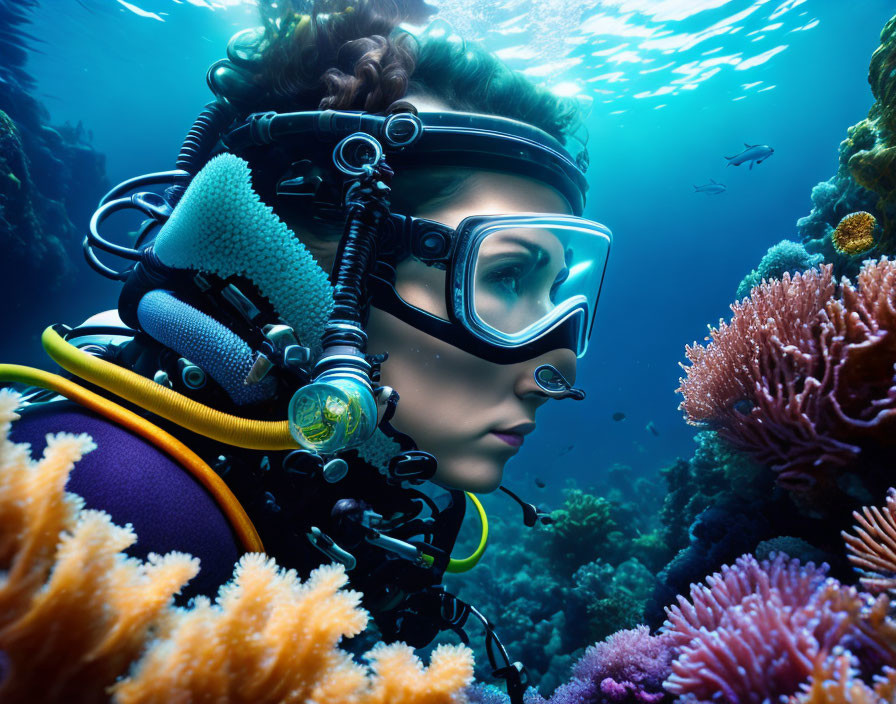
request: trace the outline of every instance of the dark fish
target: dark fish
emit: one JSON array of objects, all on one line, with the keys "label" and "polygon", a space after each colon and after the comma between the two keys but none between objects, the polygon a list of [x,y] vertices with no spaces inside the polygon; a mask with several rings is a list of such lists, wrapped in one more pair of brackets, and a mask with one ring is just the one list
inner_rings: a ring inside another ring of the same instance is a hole
[{"label": "dark fish", "polygon": [[567,447],[559,453],[558,457],[561,457],[565,455],[574,449],[574,445],[570,445]]},{"label": "dark fish", "polygon": [[753,408],[754,404],[751,400],[747,399],[740,399],[733,404],[734,410],[743,415],[749,415]]},{"label": "dark fish", "polygon": [[653,421],[649,421],[645,427],[646,430],[651,433],[655,436],[659,436],[659,433]]},{"label": "dark fish", "polygon": [[625,419],[625,414],[621,412],[617,412],[613,413],[612,418],[615,421],[621,421]]},{"label": "dark fish", "polygon": [[535,477],[534,481],[535,485],[539,488],[545,488],[546,484],[544,480],[539,477]]}]

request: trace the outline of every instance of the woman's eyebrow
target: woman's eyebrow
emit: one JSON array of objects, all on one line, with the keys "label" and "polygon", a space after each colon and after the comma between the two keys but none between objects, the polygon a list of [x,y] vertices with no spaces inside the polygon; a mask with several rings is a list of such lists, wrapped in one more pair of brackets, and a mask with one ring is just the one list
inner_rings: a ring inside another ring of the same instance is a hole
[{"label": "woman's eyebrow", "polygon": [[[523,248],[534,258],[536,267],[540,267],[544,266],[551,261],[552,257],[548,251],[540,245],[524,238],[520,237],[503,238],[502,244],[514,244]],[[489,254],[499,255],[507,252],[490,252]]]}]

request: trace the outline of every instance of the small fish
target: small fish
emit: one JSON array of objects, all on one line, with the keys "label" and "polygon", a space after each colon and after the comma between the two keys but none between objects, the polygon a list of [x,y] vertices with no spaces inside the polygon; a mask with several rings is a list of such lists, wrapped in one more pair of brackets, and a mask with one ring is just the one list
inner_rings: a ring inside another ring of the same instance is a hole
[{"label": "small fish", "polygon": [[546,484],[544,480],[539,477],[535,477],[534,481],[535,485],[539,488],[545,488]]},{"label": "small fish", "polygon": [[621,412],[617,412],[613,413],[612,418],[615,421],[621,421],[625,419],[625,414]]},{"label": "small fish", "polygon": [[730,157],[725,157],[728,161],[728,166],[733,165],[738,166],[744,163],[750,162],[750,170],[752,170],[754,164],[760,164],[774,154],[774,149],[767,145],[750,145],[744,142],[745,150],[740,153]]},{"label": "small fish", "polygon": [[716,182],[714,179],[710,179],[708,184],[697,186],[699,185],[694,185],[695,193],[704,193],[708,195],[715,195],[723,193],[727,191],[727,187],[723,184]]},{"label": "small fish", "polygon": [[18,189],[21,189],[21,180],[17,177],[11,172],[10,171],[7,175],[10,180],[15,184]]},{"label": "small fish", "polygon": [[659,432],[656,427],[653,421],[649,421],[645,427],[645,431],[646,430],[651,433],[655,436],[659,436]]},{"label": "small fish", "polygon": [[564,449],[559,453],[558,457],[563,456],[567,454],[574,449],[574,445],[570,445]]}]

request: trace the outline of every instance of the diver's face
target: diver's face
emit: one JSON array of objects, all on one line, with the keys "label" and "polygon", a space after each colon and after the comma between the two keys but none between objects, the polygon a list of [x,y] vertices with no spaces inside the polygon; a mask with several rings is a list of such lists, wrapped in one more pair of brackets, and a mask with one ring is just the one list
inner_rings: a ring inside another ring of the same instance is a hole
[{"label": "diver's face", "polygon": [[[572,350],[555,350],[528,361],[506,365],[489,362],[453,347],[374,307],[368,323],[369,353],[389,352],[382,369],[382,383],[395,388],[401,398],[391,424],[414,439],[420,449],[431,453],[439,460],[436,481],[446,486],[478,492],[493,492],[501,482],[505,463],[520,450],[524,436],[534,431],[536,410],[548,399],[534,381],[534,369],[543,364],[553,364],[571,381],[575,378],[576,357]],[[542,315],[547,305],[550,287],[564,265],[562,247],[536,232],[520,229],[489,241],[480,255],[475,280],[479,317],[500,330],[515,332]],[[449,201],[419,208],[413,215],[456,227],[467,216],[532,212],[569,213],[567,202],[554,190],[530,179],[494,172],[476,172]],[[396,289],[411,304],[447,320],[444,272],[410,259],[397,268]],[[403,186],[397,178],[395,188]]]}]

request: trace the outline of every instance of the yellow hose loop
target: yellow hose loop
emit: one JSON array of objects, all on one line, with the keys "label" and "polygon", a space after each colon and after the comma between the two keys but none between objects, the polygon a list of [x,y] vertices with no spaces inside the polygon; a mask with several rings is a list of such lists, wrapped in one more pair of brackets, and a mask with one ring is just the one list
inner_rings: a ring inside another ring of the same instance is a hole
[{"label": "yellow hose loop", "polygon": [[[475,567],[483,555],[487,546],[488,534],[488,520],[484,508],[478,498],[473,494],[469,492],[465,492],[466,496],[472,501],[477,510],[480,521],[481,530],[480,543],[474,552],[466,558],[460,559],[450,558],[445,572],[456,573],[460,573],[468,571]],[[423,554],[422,558],[425,564],[431,566],[434,562],[434,558],[428,554]]]},{"label": "yellow hose loop", "polygon": [[145,438],[152,444],[164,451],[194,476],[212,495],[229,521],[238,539],[247,552],[264,552],[263,544],[252,522],[239,502],[221,478],[197,455],[179,440],[142,417],[83,387],[58,375],[21,365],[0,364],[0,381],[23,383],[49,389],[102,415],[119,425]]},{"label": "yellow hose loop", "polygon": [[49,356],[64,369],[85,380],[115,394],[148,411],[193,432],[221,443],[252,450],[290,450],[300,448],[291,435],[287,421],[265,421],[243,418],[222,412],[197,402],[134,372],[88,354],[64,340],[51,326],[42,333],[42,343]]}]

